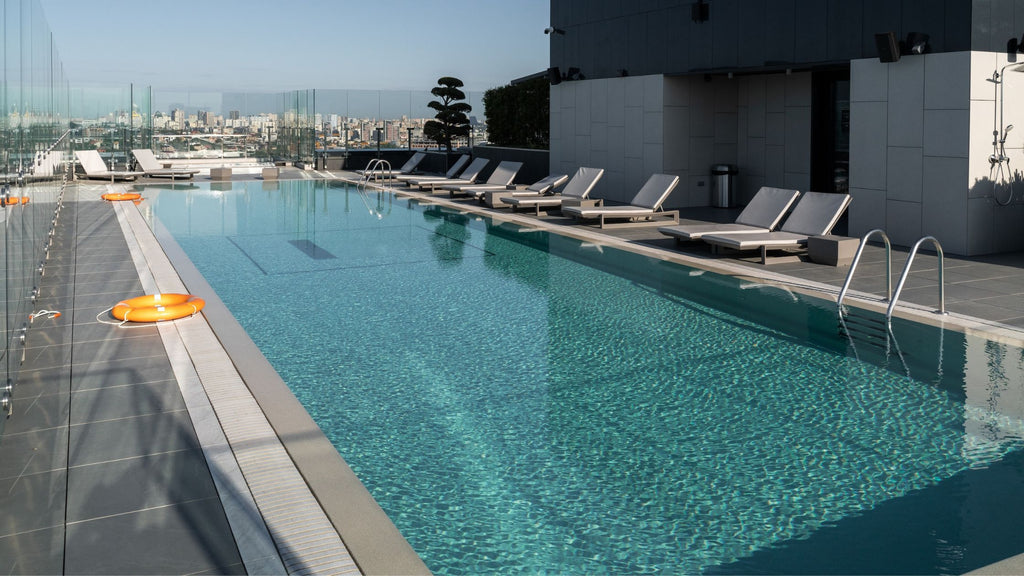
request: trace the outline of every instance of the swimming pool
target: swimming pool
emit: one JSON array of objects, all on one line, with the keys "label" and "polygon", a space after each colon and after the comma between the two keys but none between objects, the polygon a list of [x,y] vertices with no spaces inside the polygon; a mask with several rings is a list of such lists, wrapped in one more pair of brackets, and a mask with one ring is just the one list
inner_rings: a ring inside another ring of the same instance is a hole
[{"label": "swimming pool", "polygon": [[1021,520],[1024,352],[1006,345],[899,321],[894,326],[903,358],[864,343],[854,346],[837,335],[834,304],[559,236],[319,181],[235,183],[232,189],[149,190],[143,208],[167,227],[429,567],[437,573],[764,573],[768,572],[959,573],[1023,551],[1016,539]]}]

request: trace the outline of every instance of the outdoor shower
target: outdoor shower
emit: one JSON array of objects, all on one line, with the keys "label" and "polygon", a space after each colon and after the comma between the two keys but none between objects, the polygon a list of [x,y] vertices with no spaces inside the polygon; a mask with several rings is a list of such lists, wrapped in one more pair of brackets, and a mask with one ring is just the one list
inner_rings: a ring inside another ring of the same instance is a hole
[{"label": "outdoor shower", "polygon": [[[1009,167],[1010,159],[1005,152],[1005,144],[1008,134],[1013,128],[1012,124],[1004,125],[1004,75],[1007,68],[1015,72],[1024,72],[1024,64],[1009,63],[993,73],[992,77],[986,80],[994,84],[994,98],[999,105],[994,107],[993,130],[993,151],[989,158],[990,166],[990,177],[993,188],[993,198],[999,206],[1008,206],[1013,201],[1013,186],[1014,174]],[[1005,202],[999,199],[1005,190]]]}]

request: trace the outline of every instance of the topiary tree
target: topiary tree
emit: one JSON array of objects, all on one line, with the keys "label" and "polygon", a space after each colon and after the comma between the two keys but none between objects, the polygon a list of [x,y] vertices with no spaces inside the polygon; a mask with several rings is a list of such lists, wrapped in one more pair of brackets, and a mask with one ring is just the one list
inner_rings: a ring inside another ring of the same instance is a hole
[{"label": "topiary tree", "polygon": [[428,107],[437,111],[436,119],[426,122],[423,129],[425,137],[445,146],[449,153],[452,149],[452,138],[459,136],[468,137],[470,133],[470,126],[467,114],[473,109],[470,105],[460,100],[465,100],[466,96],[460,89],[464,84],[460,79],[452,77],[443,77],[438,79],[438,86],[432,89],[431,93],[440,99],[428,102]]}]

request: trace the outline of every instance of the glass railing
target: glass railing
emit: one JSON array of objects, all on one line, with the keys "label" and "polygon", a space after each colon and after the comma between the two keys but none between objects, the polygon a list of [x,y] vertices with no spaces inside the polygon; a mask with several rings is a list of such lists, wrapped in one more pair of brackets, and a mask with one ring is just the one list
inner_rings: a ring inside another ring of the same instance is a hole
[{"label": "glass railing", "polygon": [[71,141],[69,108],[71,97],[60,59],[38,0],[0,0],[0,48],[3,54],[0,79],[0,105],[3,111],[0,121],[0,232],[4,236],[0,248],[0,370],[0,395],[4,403],[0,415],[0,434],[17,399],[16,387],[24,351],[22,343],[29,327],[54,223],[67,172]]},{"label": "glass railing", "polygon": [[[93,88],[72,90],[71,105],[74,149],[95,148],[117,168],[131,161],[130,149],[149,148],[163,158],[212,158],[250,157],[262,160],[310,163],[324,152],[365,148],[434,148],[438,145],[424,136],[423,125],[437,114],[427,104],[436,98],[428,91],[348,90],[309,89],[274,93],[170,91],[130,86],[122,89]],[[483,92],[468,91],[466,100],[472,107],[471,120],[483,119]],[[454,141],[457,148],[487,139],[483,123],[476,121],[472,136]]]}]

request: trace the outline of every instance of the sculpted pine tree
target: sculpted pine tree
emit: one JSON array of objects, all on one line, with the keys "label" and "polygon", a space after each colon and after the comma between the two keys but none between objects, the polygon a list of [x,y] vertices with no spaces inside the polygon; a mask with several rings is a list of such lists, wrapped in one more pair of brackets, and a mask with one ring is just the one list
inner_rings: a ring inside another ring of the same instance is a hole
[{"label": "sculpted pine tree", "polygon": [[464,84],[460,79],[452,77],[443,77],[438,79],[438,86],[432,89],[431,93],[439,99],[428,103],[429,107],[437,111],[435,116],[436,120],[427,121],[424,126],[424,135],[439,144],[443,144],[449,153],[452,148],[452,139],[459,136],[468,137],[470,133],[470,126],[467,114],[472,110],[471,105],[460,101],[465,100],[466,96],[460,89]]}]

